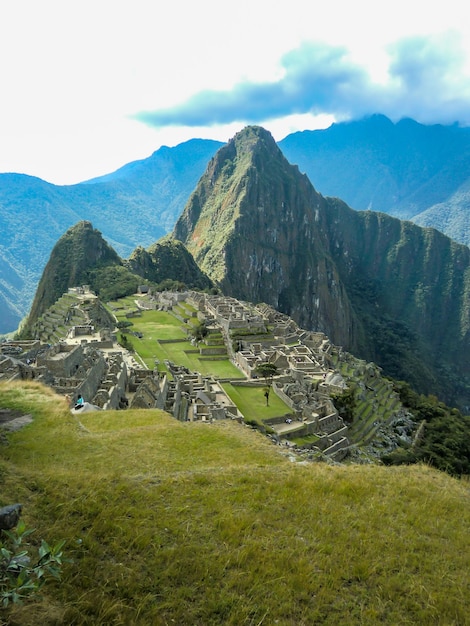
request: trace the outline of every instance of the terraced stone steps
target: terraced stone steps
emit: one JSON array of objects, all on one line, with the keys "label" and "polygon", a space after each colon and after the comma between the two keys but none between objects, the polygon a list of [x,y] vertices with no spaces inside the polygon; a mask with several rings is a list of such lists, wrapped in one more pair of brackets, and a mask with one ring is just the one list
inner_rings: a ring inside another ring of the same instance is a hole
[{"label": "terraced stone steps", "polygon": [[[393,392],[392,385],[378,374],[378,369],[374,372],[373,366],[352,358],[343,357],[342,359],[336,356],[335,363],[350,387],[356,389],[357,408],[355,412],[353,423],[349,425],[349,436],[352,443],[361,446],[366,444],[373,439],[380,427],[389,423],[401,406],[398,396]],[[370,376],[364,381],[364,372],[368,367]]]},{"label": "terraced stone steps", "polygon": [[70,328],[75,325],[86,323],[87,319],[86,314],[77,307],[78,302],[77,298],[69,294],[64,294],[60,299],[43,314],[36,324],[37,333],[40,340],[45,343],[56,343],[63,339]]}]

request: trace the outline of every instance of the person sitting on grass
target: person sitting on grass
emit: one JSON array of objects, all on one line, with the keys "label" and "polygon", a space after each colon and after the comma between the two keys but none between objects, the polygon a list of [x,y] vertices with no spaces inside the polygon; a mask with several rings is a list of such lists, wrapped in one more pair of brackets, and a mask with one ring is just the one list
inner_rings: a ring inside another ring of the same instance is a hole
[{"label": "person sitting on grass", "polygon": [[84,399],[82,395],[79,395],[76,402],[74,409],[77,410],[83,407],[84,405]]}]

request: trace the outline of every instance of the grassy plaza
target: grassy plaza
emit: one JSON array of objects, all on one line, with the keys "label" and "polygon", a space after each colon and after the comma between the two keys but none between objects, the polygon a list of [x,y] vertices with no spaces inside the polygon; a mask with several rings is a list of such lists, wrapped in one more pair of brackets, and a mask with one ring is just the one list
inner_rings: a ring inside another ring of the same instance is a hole
[{"label": "grassy plaza", "polygon": [[[163,361],[168,360],[204,375],[220,378],[243,378],[243,375],[237,367],[232,364],[228,358],[219,357],[211,359],[200,354],[200,350],[190,342],[188,334],[192,326],[191,321],[184,323],[171,313],[167,312],[154,310],[142,311],[140,316],[128,318],[125,314],[136,310],[135,297],[130,297],[110,304],[111,308],[119,321],[131,321],[132,325],[127,336],[133,348],[149,369],[154,369],[156,360],[158,361],[158,368],[161,372],[166,369]],[[136,337],[130,333],[140,333],[143,337]]]},{"label": "grassy plaza", "polygon": [[229,383],[223,383],[223,389],[245,417],[247,421],[253,420],[259,422],[265,419],[276,417],[291,413],[290,409],[272,390],[269,396],[269,406],[266,405],[266,399],[264,395],[265,390],[265,386],[250,387],[242,386],[236,386]]}]

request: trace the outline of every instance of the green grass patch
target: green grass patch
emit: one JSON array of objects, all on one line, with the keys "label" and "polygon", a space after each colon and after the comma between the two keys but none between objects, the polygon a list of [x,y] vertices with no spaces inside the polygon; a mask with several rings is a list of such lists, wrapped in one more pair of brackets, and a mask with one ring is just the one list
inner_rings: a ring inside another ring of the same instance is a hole
[{"label": "green grass patch", "polygon": [[[142,333],[142,338],[128,335],[136,352],[142,359],[148,368],[154,369],[156,359],[160,362],[159,369],[164,369],[163,361],[167,360],[207,376],[213,376],[219,378],[244,378],[237,367],[230,362],[228,358],[214,360],[200,359],[199,350],[193,346],[189,340],[184,323],[169,312],[150,310],[142,312],[141,316],[129,319],[133,324],[129,331]],[[112,304],[115,308],[122,305],[126,308],[113,311],[118,319],[123,321],[128,319],[125,315],[133,299],[127,298]],[[194,320],[185,326],[189,329]],[[164,343],[159,340],[169,341],[171,343]],[[197,350],[197,353],[187,352]],[[201,345],[208,350],[207,346]]]},{"label": "green grass patch", "polygon": [[296,445],[301,446],[309,444],[313,444],[321,438],[317,435],[313,434],[302,437],[296,438],[291,439],[292,442],[298,444]]},{"label": "green grass patch", "polygon": [[292,411],[271,389],[269,400],[269,406],[266,406],[266,399],[264,395],[265,387],[252,387],[231,385],[229,382],[222,385],[227,394],[238,408],[247,421],[255,421],[262,425],[263,420],[284,415]]},{"label": "green grass patch", "polygon": [[197,313],[197,309],[192,305],[185,301],[183,301],[178,305],[181,309],[187,313],[192,314],[193,314]]},{"label": "green grass patch", "polygon": [[182,307],[177,305],[173,307],[172,312],[176,315],[178,315],[182,317],[188,317],[189,315],[189,313]]},{"label": "green grass patch", "polygon": [[[155,369],[155,359],[160,360],[159,370],[165,369],[163,364],[165,360],[171,361],[177,365],[182,365],[195,372],[199,372],[205,376],[214,376],[218,378],[245,378],[239,369],[229,361],[228,357],[223,360],[201,360],[199,351],[195,354],[188,353],[187,351],[198,349],[190,343],[184,324],[172,314],[164,311],[143,311],[140,317],[130,318],[132,325],[129,331],[142,333],[142,338],[128,336],[135,350],[149,369]],[[118,319],[123,321],[128,319],[125,314],[128,308],[113,311]],[[113,304],[115,308],[121,305],[126,307],[130,302],[128,298]],[[159,340],[171,341],[171,343],[163,343]],[[210,347],[203,346],[207,351]],[[189,329],[191,324],[185,326]]]}]

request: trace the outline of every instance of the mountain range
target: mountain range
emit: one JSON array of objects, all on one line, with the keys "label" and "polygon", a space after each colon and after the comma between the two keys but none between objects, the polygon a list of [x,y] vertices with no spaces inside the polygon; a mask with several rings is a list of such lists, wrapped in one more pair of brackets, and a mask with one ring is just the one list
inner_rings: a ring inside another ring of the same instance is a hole
[{"label": "mountain range", "polygon": [[382,213],[353,210],[337,198],[324,197],[315,190],[308,177],[288,162],[269,132],[259,127],[247,127],[215,153],[170,234],[146,250],[139,246],[128,260],[121,260],[89,222],[81,222],[68,231],[55,246],[39,284],[29,320],[29,331],[47,306],[70,286],[87,281],[103,297],[115,296],[114,287],[133,293],[140,281],[185,280],[189,287],[220,289],[224,294],[256,303],[263,302],[292,317],[303,328],[323,331],[332,341],[361,358],[378,363],[386,375],[409,382],[417,391],[436,395],[451,405],[468,410],[470,391],[470,249],[433,229],[424,228]]},{"label": "mountain range", "polygon": [[[138,245],[146,247],[171,231],[209,161],[223,144],[212,140],[192,139],[173,148],[162,147],[148,158],[128,164],[111,174],[70,186],[56,186],[37,178],[19,174],[0,174],[0,217],[3,228],[0,249],[0,334],[15,330],[29,309],[37,284],[55,242],[71,226],[82,220],[91,221],[121,256],[126,258]],[[470,168],[470,130],[456,126],[425,126],[411,120],[403,120],[395,124],[383,116],[377,115],[360,121],[334,124],[326,130],[306,131],[290,135],[277,144],[289,161],[298,165],[322,195],[338,197],[357,210],[374,209],[438,229],[461,243],[470,244],[469,178]]]},{"label": "mountain range", "polygon": [[379,211],[426,226],[437,228],[460,243],[470,245],[470,128],[453,125],[422,125],[411,119],[403,119],[395,124],[383,115],[375,115],[360,121],[336,124],[325,130],[305,131],[289,135],[279,144],[286,158],[307,174],[317,190],[323,195],[339,197],[354,209]]},{"label": "mountain range", "polygon": [[0,245],[0,334],[15,330],[30,308],[37,285],[54,245],[67,229],[82,220],[90,221],[103,232],[107,241],[121,256],[126,257],[139,245],[148,246],[171,230],[212,155],[221,144],[213,141],[194,139],[173,148],[162,147],[147,159],[128,164],[113,174],[79,184],[68,186],[56,186],[37,178],[19,174],[0,174],[0,219],[2,226],[2,237]]}]

